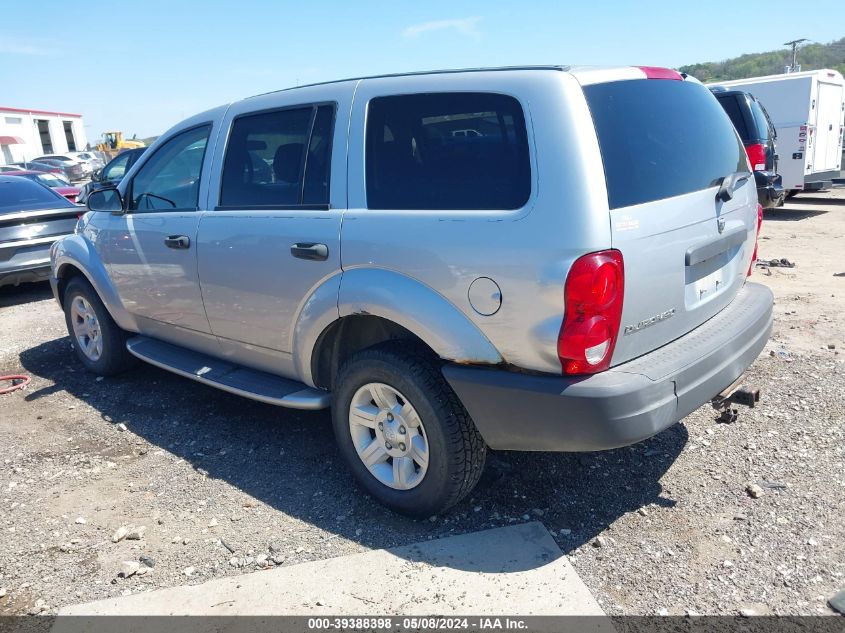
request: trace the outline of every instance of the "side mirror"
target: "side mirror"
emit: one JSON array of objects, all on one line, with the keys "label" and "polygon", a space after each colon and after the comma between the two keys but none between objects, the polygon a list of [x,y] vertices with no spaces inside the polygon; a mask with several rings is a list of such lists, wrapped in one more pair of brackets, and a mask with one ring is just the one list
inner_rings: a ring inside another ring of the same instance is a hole
[{"label": "side mirror", "polygon": [[93,171],[90,177],[90,180],[94,182],[100,182],[102,179],[102,168],[100,168]]},{"label": "side mirror", "polygon": [[91,192],[88,196],[86,204],[89,210],[97,212],[109,212],[115,215],[120,215],[124,213],[124,208],[123,201],[119,192],[116,188],[107,188]]}]

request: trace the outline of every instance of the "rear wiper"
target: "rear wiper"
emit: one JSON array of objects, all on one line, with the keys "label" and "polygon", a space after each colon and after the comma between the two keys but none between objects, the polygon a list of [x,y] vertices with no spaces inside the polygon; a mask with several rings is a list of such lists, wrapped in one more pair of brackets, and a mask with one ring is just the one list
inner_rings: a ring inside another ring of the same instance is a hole
[{"label": "rear wiper", "polygon": [[719,183],[719,189],[716,195],[716,199],[725,202],[732,200],[734,192],[739,185],[750,178],[751,174],[747,172],[735,172],[723,177]]}]

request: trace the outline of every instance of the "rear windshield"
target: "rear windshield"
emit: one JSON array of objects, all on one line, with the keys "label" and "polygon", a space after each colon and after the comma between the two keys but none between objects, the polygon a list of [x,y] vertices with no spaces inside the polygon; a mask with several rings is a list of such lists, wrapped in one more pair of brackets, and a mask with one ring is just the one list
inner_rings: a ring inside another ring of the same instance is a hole
[{"label": "rear windshield", "polygon": [[736,94],[723,95],[725,96],[716,95],[720,104],[728,115],[736,129],[740,137],[743,141],[747,141],[750,137],[746,120],[741,107],[742,103]]},{"label": "rear windshield", "polygon": [[0,214],[22,211],[68,207],[75,207],[67,199],[48,188],[38,183],[23,177],[5,177],[0,179]]},{"label": "rear windshield", "polygon": [[615,209],[681,195],[715,186],[726,175],[739,171],[748,172],[748,167],[744,149],[728,116],[707,88],[697,83],[672,80],[629,80],[584,86],[584,90],[592,115],[602,155],[610,208]]}]

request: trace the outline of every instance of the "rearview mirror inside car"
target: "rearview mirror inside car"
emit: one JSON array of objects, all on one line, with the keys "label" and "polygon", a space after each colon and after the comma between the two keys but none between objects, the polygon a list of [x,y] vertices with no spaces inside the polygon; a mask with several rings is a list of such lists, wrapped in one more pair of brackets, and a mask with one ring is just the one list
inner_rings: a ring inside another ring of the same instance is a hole
[{"label": "rearview mirror inside car", "polygon": [[114,188],[107,188],[90,193],[87,199],[87,206],[90,211],[110,212],[114,214],[121,214],[124,212],[123,201],[118,190]]}]

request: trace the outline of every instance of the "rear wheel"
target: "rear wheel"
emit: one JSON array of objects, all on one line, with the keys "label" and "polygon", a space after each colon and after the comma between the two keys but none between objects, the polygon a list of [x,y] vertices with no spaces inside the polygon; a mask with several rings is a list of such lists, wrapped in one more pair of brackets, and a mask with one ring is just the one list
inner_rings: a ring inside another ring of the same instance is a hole
[{"label": "rear wheel", "polygon": [[433,515],[455,504],[474,488],[482,472],[486,454],[486,447],[468,414],[441,374],[437,362],[411,344],[392,342],[357,353],[341,368],[336,381],[332,411],[334,430],[340,449],[358,483],[381,503],[402,514],[420,517]]},{"label": "rear wheel", "polygon": [[796,195],[801,191],[796,189],[792,189],[787,191],[785,195],[785,199],[790,199],[796,196]]},{"label": "rear wheel", "polygon": [[88,370],[101,375],[111,375],[122,372],[138,362],[126,349],[127,333],[120,329],[111,317],[93,287],[85,280],[78,276],[69,282],[65,290],[63,300],[67,328],[75,350],[79,359]]}]

